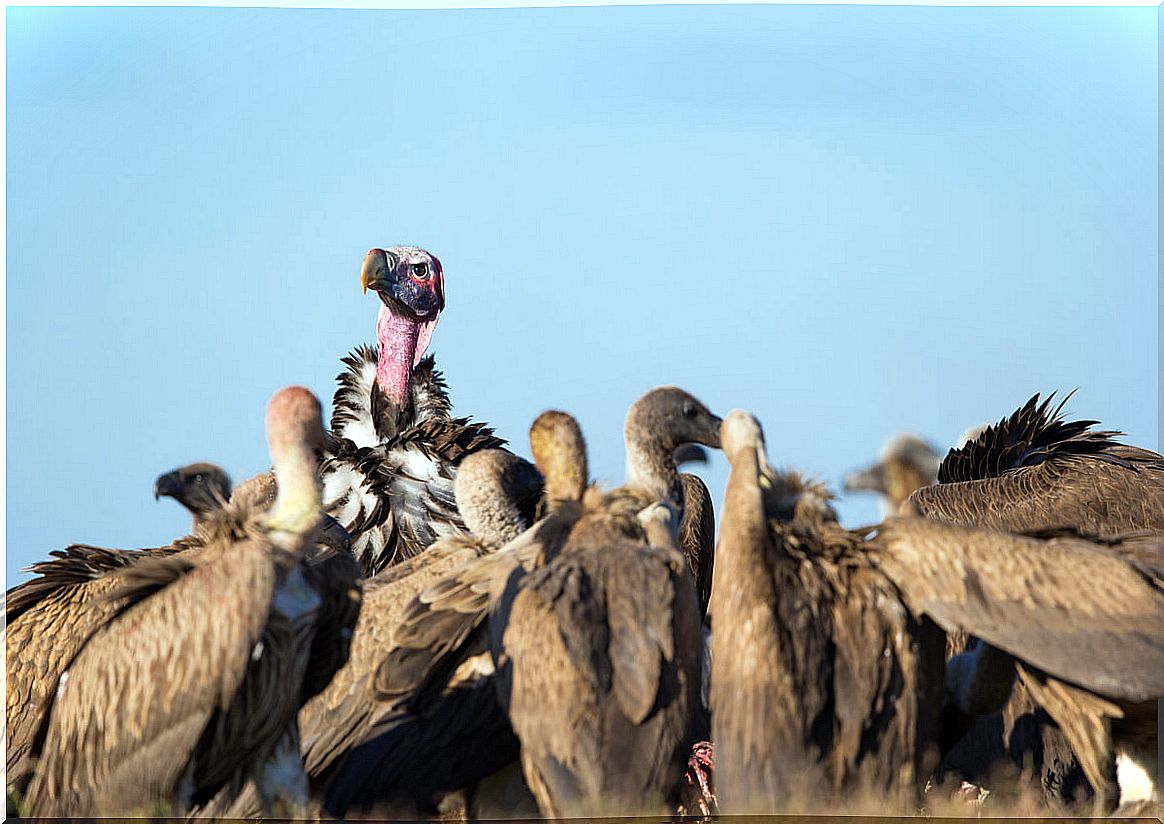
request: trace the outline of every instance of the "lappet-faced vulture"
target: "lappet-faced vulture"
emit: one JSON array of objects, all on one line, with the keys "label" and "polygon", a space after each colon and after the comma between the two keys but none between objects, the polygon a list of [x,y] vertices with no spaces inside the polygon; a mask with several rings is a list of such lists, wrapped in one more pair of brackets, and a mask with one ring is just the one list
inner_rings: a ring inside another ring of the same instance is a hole
[{"label": "lappet-faced vulture", "polygon": [[352,535],[353,551],[367,575],[374,575],[393,563],[416,555],[437,539],[466,533],[465,525],[457,510],[453,489],[456,466],[466,454],[505,445],[488,426],[453,416],[445,381],[425,352],[445,304],[444,275],[439,259],[421,248],[404,246],[370,250],[364,261],[361,276],[362,288],[375,292],[381,302],[377,323],[377,346],[362,346],[345,358],[346,371],[339,375],[331,423],[331,454],[323,467],[325,507]]},{"label": "lappet-faced vulture", "polygon": [[238,790],[248,777],[256,782],[267,812],[293,813],[307,803],[307,785],[299,753],[296,713],[343,665],[359,605],[357,570],[347,555],[340,558],[347,575],[322,574],[304,558],[314,548],[323,519],[317,467],[324,437],[318,401],[305,389],[294,387],[277,392],[268,408],[266,432],[280,489],[272,510],[247,517],[226,509],[207,526],[208,538],[199,551],[145,559],[127,568],[110,597],[118,610],[85,640],[61,676],[36,747],[38,759],[26,798],[30,814],[41,816],[120,815],[192,810],[226,787]]}]

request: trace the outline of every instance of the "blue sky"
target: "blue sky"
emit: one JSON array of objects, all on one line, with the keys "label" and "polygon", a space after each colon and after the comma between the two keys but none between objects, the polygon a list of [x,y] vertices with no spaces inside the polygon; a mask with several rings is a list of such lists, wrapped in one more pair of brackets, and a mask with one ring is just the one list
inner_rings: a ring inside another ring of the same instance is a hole
[{"label": "blue sky", "polygon": [[[438,254],[446,268],[448,307],[432,343],[459,412],[490,421],[525,454],[528,423],[547,406],[575,412],[588,434],[594,475],[611,483],[623,475],[621,424],[629,403],[652,385],[679,383],[720,413],[744,406],[763,420],[772,457],[832,482],[873,457],[889,434],[909,428],[949,446],[966,426],[1002,417],[1036,391],[1080,387],[1069,410],[1127,432],[1129,442],[1158,448],[1157,9],[1074,9],[752,6],[425,11],[56,8],[7,10],[7,577],[11,586],[24,566],[73,541],[123,547],[159,545],[185,532],[189,517],[172,501],[153,502],[153,477],[189,460],[214,459],[240,480],[268,465],[262,423],[265,400],[281,385],[303,383],[329,402],[342,354],[373,337],[377,301],[359,293],[358,268],[368,247],[414,242]],[[853,524],[877,519],[875,499],[840,500],[842,519]],[[718,499],[727,474],[720,454],[704,474]]]}]

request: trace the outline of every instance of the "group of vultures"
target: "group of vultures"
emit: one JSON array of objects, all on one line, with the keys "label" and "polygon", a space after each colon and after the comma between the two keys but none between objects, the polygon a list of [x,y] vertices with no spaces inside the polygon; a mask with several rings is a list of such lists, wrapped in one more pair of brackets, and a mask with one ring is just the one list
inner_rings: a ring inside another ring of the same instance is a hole
[{"label": "group of vultures", "polygon": [[[444,273],[436,257],[414,246],[369,251],[361,284],[380,298],[374,345],[345,357],[326,430],[318,399],[302,386],[280,390],[265,410],[272,469],[235,486],[214,464],[192,464],[159,477],[155,493],[181,501],[194,516],[191,532],[166,546],[138,550],[72,545],[31,566],[34,577],[7,592],[7,790],[10,813],[28,816],[157,815],[479,819],[644,815],[657,817],[802,812],[967,814],[1024,802],[1048,814],[1141,813],[1159,809],[1157,705],[1164,688],[1164,459],[1036,397],[941,456],[901,438],[850,487],[879,490],[891,506],[882,523],[854,530],[839,524],[828,488],[779,464],[780,437],[743,410],[720,417],[679,387],[652,388],[631,406],[625,418],[626,480],[611,490],[590,482],[583,432],[566,411],[542,411],[528,430],[532,464],[510,451],[488,426],[453,414],[445,382],[426,351],[444,305]],[[721,449],[732,467],[721,499],[680,466],[706,454]]]}]

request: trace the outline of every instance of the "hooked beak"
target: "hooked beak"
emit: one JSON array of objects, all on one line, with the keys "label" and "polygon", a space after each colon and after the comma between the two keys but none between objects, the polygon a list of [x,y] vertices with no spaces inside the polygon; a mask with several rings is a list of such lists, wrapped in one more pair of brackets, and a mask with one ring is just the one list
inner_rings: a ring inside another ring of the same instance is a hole
[{"label": "hooked beak", "polygon": [[443,281],[438,262],[434,259],[434,267],[422,278],[407,273],[408,266],[402,266],[397,256],[390,251],[377,248],[369,251],[365,257],[361,271],[361,287],[365,294],[369,289],[375,291],[383,304],[396,315],[410,318],[421,323],[435,322],[444,307]]},{"label": "hooked beak", "polygon": [[381,249],[377,248],[371,250],[367,253],[363,262],[361,273],[361,284],[362,294],[366,294],[369,288],[376,290],[386,285],[386,278],[392,267],[388,259],[388,253]]},{"label": "hooked beak", "polygon": [[154,494],[157,501],[161,496],[176,497],[181,490],[182,486],[178,471],[176,470],[158,477],[155,482]]}]

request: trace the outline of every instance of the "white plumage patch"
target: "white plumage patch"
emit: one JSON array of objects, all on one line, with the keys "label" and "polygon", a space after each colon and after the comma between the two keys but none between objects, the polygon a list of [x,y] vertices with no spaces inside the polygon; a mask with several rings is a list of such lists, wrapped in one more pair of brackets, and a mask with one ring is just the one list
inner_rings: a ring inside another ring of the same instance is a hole
[{"label": "white plumage patch", "polygon": [[1119,788],[1119,805],[1123,805],[1157,800],[1157,789],[1155,777],[1155,769],[1138,761],[1130,753],[1122,752],[1117,755],[1116,763],[1117,781]]},{"label": "white plumage patch", "polygon": [[376,433],[371,410],[371,393],[375,383],[376,365],[375,361],[365,361],[360,366],[358,373],[358,390],[351,399],[351,409],[356,419],[343,422],[337,430],[336,434],[351,441],[358,447],[373,447],[381,441]]},{"label": "white plumage patch", "polygon": [[426,484],[441,479],[441,463],[428,456],[418,449],[414,448],[392,450],[390,457],[392,462],[399,466],[401,473],[416,481]]},{"label": "white plumage patch", "polygon": [[333,471],[326,471],[324,475],[323,503],[325,511],[345,528],[349,528],[361,515],[365,516],[374,509],[377,501],[376,497],[366,488],[364,475],[350,465],[336,462],[328,467]]}]

